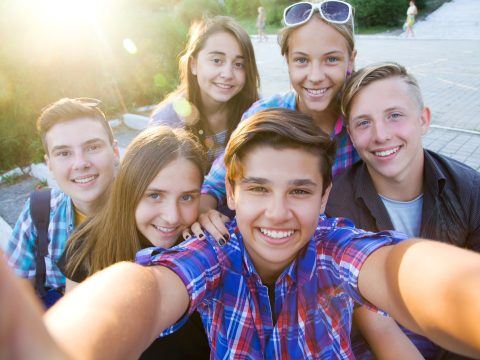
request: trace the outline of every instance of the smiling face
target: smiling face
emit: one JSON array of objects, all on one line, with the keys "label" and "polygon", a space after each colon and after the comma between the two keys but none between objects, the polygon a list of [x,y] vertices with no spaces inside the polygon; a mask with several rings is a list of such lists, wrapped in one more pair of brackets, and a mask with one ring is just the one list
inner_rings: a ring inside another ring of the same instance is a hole
[{"label": "smiling face", "polygon": [[45,157],[46,162],[61,190],[71,197],[74,205],[81,212],[87,215],[91,212],[96,202],[112,182],[115,174],[115,166],[118,161],[118,149],[116,145],[110,143],[108,135],[104,127],[98,121],[87,118],[79,118],[79,119],[60,122],[50,128],[45,137],[48,153]]},{"label": "smiling face", "polygon": [[318,157],[304,150],[288,148],[280,150],[265,146],[258,146],[251,149],[242,160],[242,177],[236,180],[233,188],[227,180],[227,200],[230,208],[236,210],[237,224],[242,235],[245,246],[253,262],[263,281],[269,283],[273,282],[288,265],[294,260],[298,253],[311,238],[316,228],[319,215],[323,212],[328,197],[329,189],[322,196],[322,177],[319,167],[319,161]]},{"label": "smiling face", "polygon": [[359,91],[353,99],[350,108],[350,115],[348,128],[353,144],[366,164],[373,181],[376,185],[387,182],[411,182],[423,172],[423,148],[421,138],[427,131],[430,123],[430,112],[428,108],[421,108],[418,102],[414,99],[411,88],[400,77],[393,77],[373,82]]},{"label": "smiling face", "polygon": [[200,190],[202,179],[200,171],[194,163],[180,156],[166,165],[148,186],[135,211],[135,218],[137,229],[152,245],[164,248],[169,248],[173,246],[185,228],[189,227],[198,217],[200,200]]},{"label": "smiling face", "polygon": [[207,108],[210,105],[214,106],[220,103],[226,103],[242,90],[245,84],[246,78],[244,66],[245,59],[240,46],[234,36],[226,32],[219,32],[213,34],[208,38],[203,47],[198,53],[196,58],[192,58],[190,69],[193,75],[197,77],[198,84],[200,89],[202,101]]},{"label": "smiling face", "polygon": [[336,98],[344,83],[347,76],[347,71],[352,71],[354,62],[355,53],[350,55],[346,39],[336,30],[314,16],[306,24],[299,27],[290,34],[288,41],[288,53],[287,57],[290,81],[299,98],[299,110],[312,116],[325,111],[331,106],[335,105]]}]

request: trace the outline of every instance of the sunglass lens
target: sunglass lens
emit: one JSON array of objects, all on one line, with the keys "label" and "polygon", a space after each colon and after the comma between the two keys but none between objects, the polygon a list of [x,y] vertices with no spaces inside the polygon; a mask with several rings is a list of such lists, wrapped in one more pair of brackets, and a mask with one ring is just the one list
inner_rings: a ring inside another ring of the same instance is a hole
[{"label": "sunglass lens", "polygon": [[321,9],[322,13],[326,19],[330,21],[341,22],[346,22],[349,18],[350,13],[350,9],[348,5],[344,3],[337,1],[326,1],[321,4]]},{"label": "sunglass lens", "polygon": [[285,14],[285,18],[284,20],[286,24],[291,25],[297,24],[303,22],[308,19],[312,10],[312,5],[308,3],[298,3],[300,4],[296,4],[288,9],[288,10]]}]

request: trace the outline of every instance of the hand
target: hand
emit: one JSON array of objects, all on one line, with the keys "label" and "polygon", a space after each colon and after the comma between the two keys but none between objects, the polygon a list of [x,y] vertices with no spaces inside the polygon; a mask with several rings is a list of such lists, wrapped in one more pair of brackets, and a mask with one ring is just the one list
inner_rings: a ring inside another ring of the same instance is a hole
[{"label": "hand", "polygon": [[200,214],[198,221],[193,224],[190,229],[184,230],[183,235],[184,239],[188,239],[191,235],[191,233],[201,239],[205,237],[205,235],[202,229],[203,228],[213,236],[220,246],[224,246],[229,239],[229,235],[225,223],[230,220],[227,216],[214,209],[211,209],[204,213]]}]

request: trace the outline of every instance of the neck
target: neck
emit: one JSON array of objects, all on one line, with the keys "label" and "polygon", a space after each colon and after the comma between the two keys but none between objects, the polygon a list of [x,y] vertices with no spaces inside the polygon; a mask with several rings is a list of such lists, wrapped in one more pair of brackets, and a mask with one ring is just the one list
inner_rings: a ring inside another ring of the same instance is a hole
[{"label": "neck", "polygon": [[410,164],[411,170],[400,175],[394,178],[388,178],[377,174],[367,166],[377,193],[389,199],[400,201],[410,201],[422,194],[423,190],[424,155],[422,150],[421,157]]},{"label": "neck", "polygon": [[86,216],[90,216],[93,212],[95,208],[94,204],[82,202],[80,201],[76,201],[72,199],[73,207],[74,205],[75,209],[81,213]]},{"label": "neck", "polygon": [[210,130],[216,133],[222,131],[226,129],[227,121],[227,103],[222,103],[211,100],[206,100],[208,101],[202,99],[203,111],[208,123]]},{"label": "neck", "polygon": [[336,122],[338,118],[340,113],[337,105],[332,102],[325,110],[321,111],[313,111],[307,108],[301,103],[297,96],[298,109],[302,112],[309,115],[313,118],[315,124],[322,130],[329,135],[333,134]]}]

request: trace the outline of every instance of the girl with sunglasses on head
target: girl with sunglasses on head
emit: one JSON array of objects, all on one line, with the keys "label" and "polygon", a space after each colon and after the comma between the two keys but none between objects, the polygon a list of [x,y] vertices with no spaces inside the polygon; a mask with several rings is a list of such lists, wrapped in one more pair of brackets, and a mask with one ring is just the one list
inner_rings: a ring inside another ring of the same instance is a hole
[{"label": "girl with sunglasses on head", "polygon": [[236,127],[242,115],[258,98],[259,77],[253,48],[250,38],[244,29],[232,18],[224,16],[219,16],[192,24],[190,29],[187,45],[179,61],[180,83],[179,87],[162,101],[152,115],[150,125],[167,125],[173,127],[184,127],[196,135],[208,151],[209,165],[223,151],[231,133]]},{"label": "girl with sunglasses on head", "polygon": [[[337,0],[328,0],[320,2],[299,2],[287,7],[284,12],[284,27],[281,31],[278,39],[282,54],[286,59],[292,90],[286,93],[276,94],[268,98],[256,101],[241,119],[245,119],[263,109],[280,107],[296,110],[311,116],[319,127],[337,141],[336,158],[332,168],[334,176],[358,161],[359,157],[352,144],[341,116],[339,103],[340,93],[348,76],[353,72],[356,53],[354,42],[354,28],[353,11],[350,4]],[[201,206],[202,215],[191,230],[198,236],[201,232],[201,225],[221,242],[227,241],[227,232],[223,223],[228,219],[215,209],[224,203],[225,193],[225,167],[220,157],[214,163],[203,184]]]},{"label": "girl with sunglasses on head", "polygon": [[[183,129],[172,129],[166,126],[161,126],[148,129],[138,135],[128,147],[121,164],[119,172],[112,186],[110,195],[103,209],[94,217],[89,218],[70,238],[59,265],[67,277],[66,292],[70,291],[78,283],[97,272],[115,263],[122,261],[133,261],[137,252],[142,249],[153,246],[169,248],[175,245],[181,237],[182,232],[196,220],[199,212],[200,187],[202,182],[205,167],[204,150],[194,137]],[[198,313],[194,313],[179,332],[155,340],[143,354],[141,359],[157,358],[162,354],[163,359],[209,359],[210,348]]]}]

